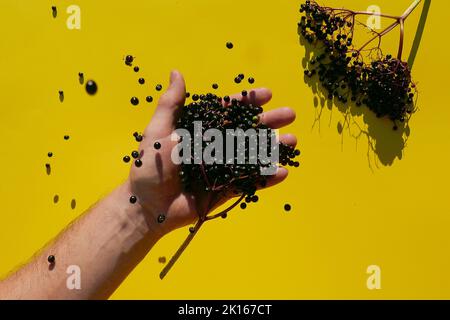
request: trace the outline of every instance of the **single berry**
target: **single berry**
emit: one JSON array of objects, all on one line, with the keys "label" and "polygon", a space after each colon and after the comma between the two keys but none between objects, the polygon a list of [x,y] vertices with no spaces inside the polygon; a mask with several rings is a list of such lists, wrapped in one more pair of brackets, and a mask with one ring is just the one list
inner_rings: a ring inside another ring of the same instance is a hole
[{"label": "single berry", "polygon": [[146,99],[147,102],[150,103],[153,101],[153,97],[151,96],[147,96]]},{"label": "single berry", "polygon": [[137,197],[135,196],[131,196],[129,200],[131,202],[129,203],[135,204],[137,201]]},{"label": "single berry", "polygon": [[96,82],[92,80],[88,80],[86,84],[86,90],[88,94],[92,95],[96,94],[98,88]]},{"label": "single berry", "polygon": [[161,144],[159,142],[155,142],[154,144],[154,148],[157,150],[159,150],[161,148]]},{"label": "single berry", "polygon": [[137,167],[141,167],[142,165],[142,161],[140,159],[136,159],[135,162],[135,166]]},{"label": "single berry", "polygon": [[226,46],[228,49],[232,49],[234,46],[232,42],[228,42],[227,41]]},{"label": "single berry", "polygon": [[47,261],[51,264],[54,264],[55,262],[55,256],[53,255],[49,255],[47,260],[49,260]]},{"label": "single berry", "polygon": [[130,162],[131,158],[128,156],[124,156],[123,159],[124,162],[126,163]]},{"label": "single berry", "polygon": [[130,101],[131,101],[131,104],[135,106],[139,104],[139,99],[136,97],[132,97]]},{"label": "single berry", "polygon": [[162,86],[163,85],[160,84],[156,85],[155,89],[158,91],[161,91],[162,90]]}]

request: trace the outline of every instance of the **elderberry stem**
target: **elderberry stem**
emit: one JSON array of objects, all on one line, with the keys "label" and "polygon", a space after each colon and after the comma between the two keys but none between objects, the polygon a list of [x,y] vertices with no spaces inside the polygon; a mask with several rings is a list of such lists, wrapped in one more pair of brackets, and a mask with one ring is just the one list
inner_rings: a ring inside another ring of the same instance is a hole
[{"label": "elderberry stem", "polygon": [[400,37],[399,48],[397,58],[399,60],[401,60],[402,56],[404,40],[404,21],[402,18],[400,21]]},{"label": "elderberry stem", "polygon": [[162,281],[167,274],[182,254],[188,246],[195,236],[198,231],[205,221],[206,220],[199,219],[196,224],[193,230],[188,236],[168,263],[163,269],[160,274],[160,278]]},{"label": "elderberry stem", "polygon": [[195,236],[198,231],[205,222],[216,218],[221,216],[226,213],[227,213],[240,203],[244,199],[245,195],[244,193],[241,197],[230,206],[228,208],[217,214],[209,217],[208,216],[204,216],[199,219],[193,229],[174,255],[169,261],[167,265],[163,269],[160,274],[161,281],[167,274],[182,254],[188,246]]},{"label": "elderberry stem", "polygon": [[405,11],[401,17],[402,20],[406,20],[406,19],[415,9],[420,3],[423,0],[415,0],[406,11]]}]

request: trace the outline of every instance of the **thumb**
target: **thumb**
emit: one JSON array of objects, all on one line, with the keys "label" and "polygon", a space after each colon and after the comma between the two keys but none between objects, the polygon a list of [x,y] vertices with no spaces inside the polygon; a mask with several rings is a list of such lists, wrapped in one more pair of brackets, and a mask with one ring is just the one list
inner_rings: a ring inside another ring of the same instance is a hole
[{"label": "thumb", "polygon": [[176,120],[178,119],[178,115],[185,102],[186,88],[184,79],[181,73],[176,70],[173,70],[170,75],[170,83],[168,88],[164,94],[160,97],[157,107],[149,125],[145,131],[145,135],[155,138],[165,137],[171,134],[174,129]]}]

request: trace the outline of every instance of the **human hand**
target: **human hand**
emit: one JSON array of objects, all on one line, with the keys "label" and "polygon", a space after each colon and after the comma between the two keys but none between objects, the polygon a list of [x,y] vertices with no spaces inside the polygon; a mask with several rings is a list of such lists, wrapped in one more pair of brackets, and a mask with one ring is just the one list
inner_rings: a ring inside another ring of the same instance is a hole
[{"label": "human hand", "polygon": [[[140,205],[150,221],[159,226],[158,230],[162,235],[175,229],[192,223],[201,215],[205,216],[211,210],[231,199],[232,195],[224,197],[218,195],[213,192],[197,191],[190,193],[183,191],[179,173],[180,167],[173,162],[171,158],[172,149],[179,143],[172,136],[179,113],[185,102],[186,91],[183,76],[177,71],[173,71],[170,76],[170,85],[166,92],[160,97],[155,113],[143,133],[143,140],[139,147],[141,166],[132,165],[128,181],[130,193],[138,199],[136,205]],[[279,108],[262,114],[259,121],[274,129],[279,129],[295,121],[295,112],[289,108]],[[251,90],[245,98],[241,94],[230,96],[239,100],[246,100],[250,103],[261,106],[270,101],[272,95],[269,89],[262,88]],[[286,168],[278,168],[276,174],[268,178],[266,188],[273,186],[283,181],[289,175]],[[280,141],[288,145],[295,147],[297,141],[295,135],[288,134],[279,136]],[[161,145],[158,149],[155,143]]]}]

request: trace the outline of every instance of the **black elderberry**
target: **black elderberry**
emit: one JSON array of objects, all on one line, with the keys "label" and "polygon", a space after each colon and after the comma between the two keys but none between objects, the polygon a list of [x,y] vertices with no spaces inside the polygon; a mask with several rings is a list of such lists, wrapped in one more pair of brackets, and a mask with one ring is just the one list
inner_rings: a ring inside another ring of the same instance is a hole
[{"label": "black elderberry", "polygon": [[145,84],[145,79],[143,78],[139,78],[138,81],[138,83],[142,85]]},{"label": "black elderberry", "polygon": [[126,65],[131,66],[132,63],[134,59],[134,57],[130,55],[127,55],[125,58],[125,63]]},{"label": "black elderberry", "polygon": [[216,83],[215,82],[212,86],[213,89],[218,89],[218,84]]},{"label": "black elderberry", "polygon": [[285,204],[284,207],[285,212],[286,211],[290,211],[291,209],[291,205],[289,204]]},{"label": "black elderberry", "polygon": [[166,218],[166,216],[162,214],[160,214],[157,219],[158,223],[160,223],[160,224],[164,222]]},{"label": "black elderberry", "polygon": [[194,101],[198,101],[199,99],[199,95],[195,94],[192,95],[192,100]]},{"label": "black elderberry", "polygon": [[232,42],[228,42],[227,41],[226,46],[228,49],[232,49],[234,46]]},{"label": "black elderberry", "polygon": [[136,159],[135,162],[134,161],[136,167],[141,167],[142,165],[142,161],[140,159]]},{"label": "black elderberry", "polygon": [[155,142],[154,144],[154,148],[157,150],[159,150],[161,147],[161,143],[159,142]]},{"label": "black elderberry", "polygon": [[240,206],[241,209],[246,209],[247,205],[246,203],[241,203]]},{"label": "black elderberry", "polygon": [[241,93],[243,97],[246,97],[248,93],[247,92],[246,90],[243,90]]},{"label": "black elderberry", "polygon": [[249,83],[252,84],[256,81],[255,80],[253,77],[249,77],[248,80]]},{"label": "black elderberry", "polygon": [[137,106],[139,103],[139,99],[136,97],[132,97],[130,101],[132,105]]},{"label": "black elderberry", "polygon": [[234,80],[235,83],[237,84],[241,83],[242,79],[240,77],[236,77]]},{"label": "black elderberry", "polygon": [[52,152],[48,152],[48,154],[47,154],[50,159],[53,155],[53,153]]},{"label": "black elderberry", "polygon": [[56,260],[54,255],[49,255],[47,259],[48,263],[53,264],[54,264]]},{"label": "black elderberry", "polygon": [[139,72],[140,68],[137,66],[136,66],[133,68],[134,72],[137,72],[135,73]]},{"label": "black elderberry", "polygon": [[153,101],[153,97],[151,96],[147,96],[146,99],[147,102],[150,103]]},{"label": "black elderberry", "polygon": [[96,82],[92,80],[88,80],[86,84],[86,92],[91,95],[97,94],[96,93],[98,89]]},{"label": "black elderberry", "polygon": [[135,204],[137,201],[137,197],[135,196],[131,196],[129,200],[131,202],[129,203]]},{"label": "black elderberry", "polygon": [[137,159],[139,156],[139,152],[137,151],[132,151],[132,153],[131,154],[134,159]]},{"label": "black elderberry", "polygon": [[157,84],[155,88],[157,91],[161,91],[162,89],[162,85],[161,84]]},{"label": "black elderberry", "polygon": [[128,156],[124,156],[123,159],[124,162],[126,163],[130,162],[131,158]]},{"label": "black elderberry", "polygon": [[69,135],[65,135],[64,138],[64,140],[69,140],[70,138],[70,136]]}]

